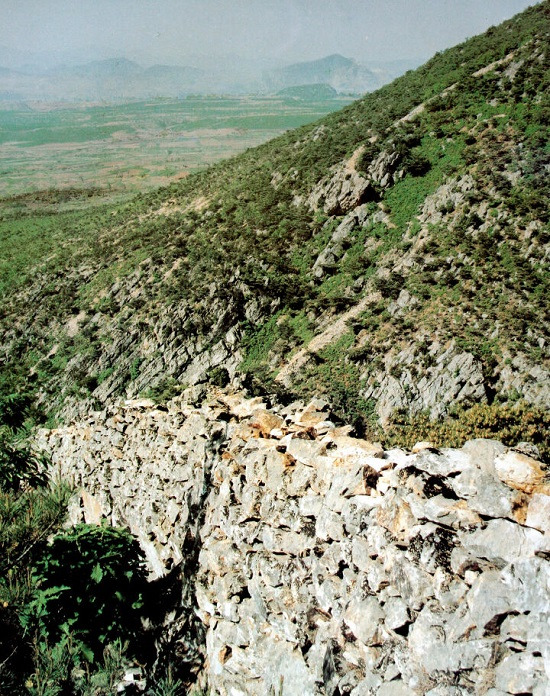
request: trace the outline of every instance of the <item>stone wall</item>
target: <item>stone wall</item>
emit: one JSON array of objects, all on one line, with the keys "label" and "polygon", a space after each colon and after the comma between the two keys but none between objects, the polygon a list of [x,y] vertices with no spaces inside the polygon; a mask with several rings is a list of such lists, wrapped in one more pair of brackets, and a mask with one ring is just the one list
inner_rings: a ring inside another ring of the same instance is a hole
[{"label": "stone wall", "polygon": [[179,615],[197,617],[202,631],[180,622],[178,640],[186,645],[181,660],[202,654],[204,674],[215,694],[306,696],[319,694],[455,696],[461,694],[547,694],[550,682],[550,649],[548,623],[550,616],[550,487],[535,452],[512,450],[493,440],[469,441],[462,449],[437,451],[424,442],[411,454],[352,438],[347,427],[335,427],[324,401],[268,409],[260,400],[220,391],[198,407],[176,400],[161,408],[146,400],[116,404],[76,425],[40,433],[38,443],[51,453],[54,466],[73,480],[79,490],[71,509],[71,519],[127,525],[141,541],[154,578],[185,565],[188,554],[194,554],[193,568],[185,572]]}]

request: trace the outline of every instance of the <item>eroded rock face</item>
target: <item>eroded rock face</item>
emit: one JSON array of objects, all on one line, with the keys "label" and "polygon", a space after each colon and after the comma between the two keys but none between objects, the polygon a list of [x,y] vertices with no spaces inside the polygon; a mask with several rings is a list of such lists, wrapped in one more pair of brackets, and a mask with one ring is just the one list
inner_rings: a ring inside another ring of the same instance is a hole
[{"label": "eroded rock face", "polygon": [[398,170],[400,159],[399,153],[384,150],[369,165],[366,172],[360,174],[357,170],[357,165],[363,152],[363,147],[359,147],[354,153],[349,160],[345,160],[333,168],[330,174],[324,178],[316,185],[307,199],[307,205],[313,210],[322,210],[329,215],[342,215],[369,201],[378,200],[380,190],[388,188],[398,179],[403,176],[403,172]]},{"label": "eroded rock face", "polygon": [[[434,419],[446,414],[451,406],[456,403],[465,403],[470,404],[486,402],[486,387],[481,365],[471,353],[459,349],[453,340],[447,348],[434,343],[426,355],[421,354],[418,346],[411,345],[394,356],[387,356],[385,366],[370,377],[363,395],[364,399],[375,399],[376,409],[382,423],[386,423],[396,410],[403,409],[413,413],[427,411]],[[420,363],[425,365],[422,376],[418,378],[415,374],[415,370]]]},{"label": "eroded rock face", "polygon": [[341,215],[353,210],[360,205],[370,200],[376,200],[377,194],[370,180],[343,165],[344,166],[336,168],[332,176],[319,182],[307,200],[309,207],[314,210],[320,209],[329,215]]},{"label": "eroded rock face", "polygon": [[174,400],[162,409],[147,401],[117,404],[77,425],[40,433],[39,444],[51,453],[54,466],[73,479],[81,491],[72,507],[71,520],[106,518],[114,524],[127,524],[146,550],[152,576],[162,575],[194,554],[195,565],[185,576],[180,613],[167,628],[185,647],[186,660],[200,660],[214,694],[303,695],[487,694],[548,693],[550,594],[549,486],[541,463],[491,440],[473,440],[459,450],[438,451],[426,444],[411,454],[349,437],[349,429],[336,427],[324,401],[268,409],[263,401],[220,391],[199,407]]},{"label": "eroded rock face", "polygon": [[349,244],[348,240],[356,228],[364,224],[367,219],[368,213],[366,205],[360,205],[346,215],[334,231],[328,244],[318,256],[313,266],[313,270],[315,277],[319,278],[323,276],[326,267],[331,267],[337,264],[344,254],[346,249]]}]

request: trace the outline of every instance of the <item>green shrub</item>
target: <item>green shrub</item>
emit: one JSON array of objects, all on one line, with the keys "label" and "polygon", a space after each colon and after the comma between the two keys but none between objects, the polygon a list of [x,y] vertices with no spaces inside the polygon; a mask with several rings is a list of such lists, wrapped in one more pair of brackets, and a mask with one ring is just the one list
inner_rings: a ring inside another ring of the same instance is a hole
[{"label": "green shrub", "polygon": [[143,396],[151,399],[159,403],[163,403],[180,395],[188,386],[179,382],[173,376],[168,376],[163,378],[153,387],[143,392]]},{"label": "green shrub", "polygon": [[20,489],[23,484],[34,487],[47,484],[47,477],[45,472],[46,462],[44,457],[36,454],[23,444],[17,442],[7,429],[0,429],[0,491],[14,491]]},{"label": "green shrub", "polygon": [[[171,665],[169,665],[167,669],[167,673],[163,676],[157,679],[154,684],[151,691],[152,696],[183,696],[185,693],[189,693],[185,687],[183,682],[172,675]],[[193,690],[191,693],[197,696],[205,692]]]},{"label": "green shrub", "polygon": [[33,394],[29,392],[7,392],[3,391],[13,385],[0,384],[0,426],[6,426],[13,430],[20,428],[23,424],[33,401]]},{"label": "green shrub", "polygon": [[80,646],[68,635],[53,645],[43,640],[36,640],[34,646],[34,671],[25,681],[26,692],[32,696],[54,696],[68,694],[78,694],[82,696],[112,696],[123,676],[126,661],[125,652],[127,646],[120,641],[108,645],[104,648],[101,661],[91,669],[89,665],[80,663]]},{"label": "green shrub", "polygon": [[65,519],[67,505],[71,492],[67,486],[60,484],[45,486],[46,478],[38,467],[36,459],[25,449],[14,447],[12,442],[4,439],[0,447],[0,684],[9,685],[12,693],[21,693],[16,689],[33,662],[33,652],[28,635],[20,619],[27,604],[33,597],[36,588],[31,570],[33,564],[45,548],[48,536],[58,530]]},{"label": "green shrub", "polygon": [[459,407],[443,420],[430,420],[426,414],[410,416],[396,414],[383,433],[379,430],[370,434],[380,438],[386,447],[402,447],[409,450],[417,441],[429,441],[439,447],[460,447],[469,439],[483,438],[498,439],[508,446],[514,446],[521,442],[528,442],[536,445],[541,453],[542,461],[550,462],[550,413],[521,401],[512,405],[492,404],[476,404],[470,408]]},{"label": "green shrub", "polygon": [[127,530],[105,526],[79,524],[57,535],[36,562],[35,569],[38,591],[27,609],[25,620],[30,628],[34,626],[48,640],[55,643],[69,633],[81,641],[84,653],[91,662],[102,654],[102,647],[119,639],[134,640],[140,631],[139,613],[146,576],[143,553],[137,541]]},{"label": "green shrub", "polygon": [[45,473],[45,464],[22,446],[16,447],[9,438],[3,440],[0,450],[0,684],[14,694],[25,693],[38,696],[56,696],[60,694],[89,694],[111,696],[120,677],[127,643],[134,649],[141,629],[139,614],[145,575],[142,553],[136,540],[125,530],[81,524],[58,534],[50,544],[47,539],[59,530],[65,518],[71,489],[62,483],[50,484]]}]

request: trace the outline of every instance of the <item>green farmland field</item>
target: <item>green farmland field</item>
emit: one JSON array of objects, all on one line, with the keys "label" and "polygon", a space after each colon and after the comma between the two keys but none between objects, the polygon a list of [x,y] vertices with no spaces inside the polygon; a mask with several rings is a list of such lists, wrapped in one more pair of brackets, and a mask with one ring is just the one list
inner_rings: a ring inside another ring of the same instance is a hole
[{"label": "green farmland field", "polygon": [[212,97],[160,99],[116,105],[27,104],[0,108],[0,198],[54,189],[93,189],[101,195],[113,197],[165,185],[219,160],[260,144],[285,131],[313,121],[349,103],[352,99],[341,97],[319,100],[306,100],[287,97]]}]

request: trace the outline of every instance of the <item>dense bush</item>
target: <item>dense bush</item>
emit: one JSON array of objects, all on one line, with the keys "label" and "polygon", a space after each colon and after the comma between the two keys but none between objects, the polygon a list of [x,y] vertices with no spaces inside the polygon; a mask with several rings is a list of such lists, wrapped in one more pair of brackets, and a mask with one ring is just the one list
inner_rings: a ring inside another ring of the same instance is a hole
[{"label": "dense bush", "polygon": [[[48,536],[58,530],[64,521],[70,490],[62,484],[45,486],[42,474],[36,478],[32,456],[26,451],[18,449],[16,458],[12,458],[12,450],[9,442],[3,441],[0,446],[0,684],[9,684],[13,693],[19,693],[18,689],[31,670],[36,654],[34,649],[32,632],[28,631],[22,619],[29,604],[35,595],[36,586],[32,573],[33,565],[45,550]],[[23,469],[18,477],[18,465]]]},{"label": "dense bush", "polygon": [[[143,555],[137,542],[127,531],[103,526],[79,525],[60,533],[72,491],[66,484],[50,482],[46,474],[46,461],[16,439],[18,435],[4,425],[0,431],[0,693],[52,696],[59,694],[112,694],[125,660],[136,653],[141,626],[140,611],[145,580]],[[48,539],[57,532],[52,542]]]},{"label": "dense bush", "polygon": [[370,435],[380,438],[386,447],[396,446],[411,449],[417,441],[429,441],[438,447],[460,447],[469,439],[482,438],[497,439],[509,446],[514,446],[521,442],[528,442],[537,446],[544,462],[550,462],[550,413],[540,408],[521,402],[514,405],[490,404],[477,404],[470,408],[458,407],[444,420],[431,420],[424,414],[412,416],[397,413],[385,431],[377,430],[371,431]]},{"label": "dense bush", "polygon": [[36,562],[34,571],[38,590],[28,606],[26,620],[37,625],[42,636],[52,643],[58,642],[64,634],[71,633],[84,647],[86,656],[92,661],[102,654],[102,646],[118,640],[134,642],[141,628],[139,614],[146,577],[143,553],[136,539],[127,530],[105,526],[80,524],[56,535]]}]

